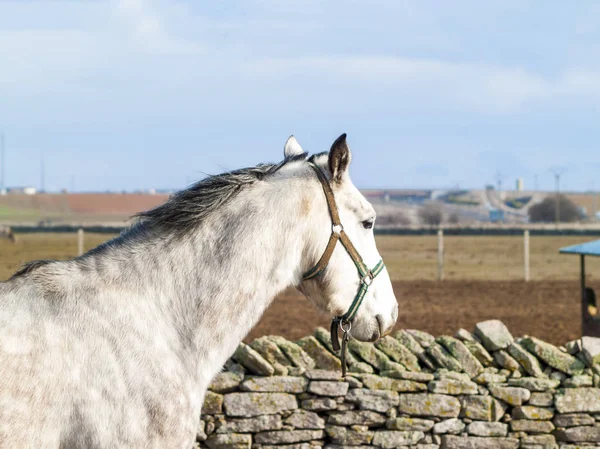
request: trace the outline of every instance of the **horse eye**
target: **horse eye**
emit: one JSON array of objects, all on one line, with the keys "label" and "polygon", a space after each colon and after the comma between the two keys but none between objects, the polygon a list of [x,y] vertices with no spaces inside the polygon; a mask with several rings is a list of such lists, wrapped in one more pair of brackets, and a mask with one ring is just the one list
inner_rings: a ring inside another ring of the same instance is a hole
[{"label": "horse eye", "polygon": [[363,227],[366,229],[371,229],[373,226],[373,220],[366,220],[362,222]]}]

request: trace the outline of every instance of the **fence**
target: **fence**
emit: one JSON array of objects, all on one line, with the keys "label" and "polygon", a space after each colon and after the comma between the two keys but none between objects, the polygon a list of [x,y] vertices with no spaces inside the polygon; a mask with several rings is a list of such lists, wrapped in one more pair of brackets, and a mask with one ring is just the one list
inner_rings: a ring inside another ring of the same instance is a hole
[{"label": "fence", "polygon": [[[523,230],[523,278],[526,282],[530,280],[530,238],[529,240],[530,230]],[[438,247],[437,251],[438,255],[437,261],[438,261],[437,273],[438,273],[437,277],[438,281],[442,281],[444,278],[444,231],[440,228],[437,232],[438,239],[437,240]]]},{"label": "fence", "polygon": [[[510,279],[516,279],[531,280],[530,237],[549,236],[580,236],[581,238],[600,237],[600,228],[587,226],[538,226],[524,227],[519,226],[475,227],[447,227],[442,228],[430,227],[379,228],[375,231],[378,236],[437,236],[437,262],[432,261],[430,267],[436,271],[428,275],[430,279],[442,280],[455,277],[457,262],[452,263],[452,256],[456,256],[456,251],[462,251],[455,245],[445,246],[445,236],[460,237],[485,237],[522,237],[522,271],[520,275],[516,272],[515,257],[517,249],[513,248],[511,254],[513,255],[510,264]],[[84,254],[86,233],[103,234],[118,234],[126,228],[122,226],[88,226],[84,227],[69,225],[61,226],[15,226],[11,228],[18,234],[43,233],[74,233],[77,243],[77,255]],[[535,268],[539,266],[540,257],[534,257]],[[451,257],[448,271],[446,257],[449,253]],[[487,252],[499,260],[495,253]],[[489,255],[486,264],[490,262]],[[539,277],[537,271],[534,277]],[[469,252],[469,247],[464,250]]]}]

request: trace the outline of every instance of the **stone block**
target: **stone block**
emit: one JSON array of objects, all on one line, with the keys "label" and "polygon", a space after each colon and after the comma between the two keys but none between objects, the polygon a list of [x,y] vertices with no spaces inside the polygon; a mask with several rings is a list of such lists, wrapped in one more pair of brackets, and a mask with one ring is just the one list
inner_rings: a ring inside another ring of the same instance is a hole
[{"label": "stone block", "polygon": [[207,440],[203,443],[210,449],[250,449],[252,444],[252,439],[251,435],[243,434],[213,434],[207,438]]},{"label": "stone block", "polygon": [[248,378],[241,384],[239,389],[242,391],[257,392],[271,392],[300,393],[306,391],[308,383],[307,379],[303,377],[281,376],[273,376],[269,377],[260,377]]},{"label": "stone block", "polygon": [[421,371],[418,359],[409,349],[404,346],[396,339],[390,336],[386,336],[375,343],[375,346],[392,360],[399,363],[410,371]]},{"label": "stone block", "polygon": [[508,425],[504,423],[496,422],[486,422],[476,421],[471,423],[467,426],[466,430],[469,435],[484,437],[506,437],[508,433]]},{"label": "stone block", "polygon": [[334,410],[338,408],[338,403],[334,399],[330,398],[321,398],[317,399],[310,399],[302,400],[301,405],[302,409],[311,411],[320,412]]},{"label": "stone block", "polygon": [[592,366],[596,364],[600,364],[600,338],[585,336],[581,337],[581,344],[582,352],[588,366]]},{"label": "stone block", "polygon": [[424,348],[428,347],[434,343],[435,339],[432,335],[426,332],[414,329],[406,329],[406,332],[412,336],[418,343],[418,344]]},{"label": "stone block", "polygon": [[576,443],[585,442],[585,443],[600,442],[600,427],[592,426],[582,426],[578,427],[572,427],[562,430],[557,430],[554,435],[558,441],[565,442],[572,442]]},{"label": "stone block", "polygon": [[201,411],[202,414],[215,414],[222,413],[223,399],[223,395],[219,394],[209,391],[207,391],[205,396],[203,405]]},{"label": "stone block", "polygon": [[465,436],[443,435],[441,442],[441,449],[518,449],[520,444],[520,440],[516,438],[498,438],[469,436]]},{"label": "stone block", "polygon": [[354,446],[366,444],[370,444],[374,436],[374,431],[355,431],[342,426],[332,426],[328,425],[325,430],[327,434],[333,443],[348,446]]},{"label": "stone block", "polygon": [[552,432],[556,428],[551,421],[544,421],[522,420],[512,420],[510,422],[511,430],[515,432],[525,432],[529,434],[547,434]]},{"label": "stone block", "polygon": [[355,425],[374,426],[383,426],[386,422],[386,416],[370,410],[351,410],[353,411],[335,412],[330,414],[327,423],[336,426],[351,426]]},{"label": "stone block", "polygon": [[283,425],[281,416],[275,414],[270,415],[262,415],[251,418],[232,418],[217,420],[215,432],[218,434],[228,433],[226,434],[237,433],[255,433],[270,430],[277,430],[281,429]]},{"label": "stone block", "polygon": [[479,342],[464,341],[463,343],[467,348],[479,361],[484,367],[488,367],[492,365],[494,361],[493,357],[489,353]]},{"label": "stone block", "polygon": [[455,338],[448,336],[441,336],[436,339],[436,341],[444,346],[447,351],[460,363],[464,372],[468,374],[470,378],[472,378],[483,372],[483,366],[481,363],[461,341]]},{"label": "stone block", "polygon": [[569,388],[558,390],[555,395],[555,404],[556,410],[560,413],[574,413],[578,412],[591,413],[595,413],[600,412],[600,389],[596,388]]},{"label": "stone block", "polygon": [[553,391],[546,391],[542,392],[532,392],[528,404],[536,406],[548,407],[553,405],[554,401]]},{"label": "stone block", "polygon": [[519,372],[520,366],[518,362],[505,350],[499,350],[492,353],[494,359],[497,364],[501,367],[508,370],[512,373]]},{"label": "stone block", "polygon": [[372,374],[364,374],[359,377],[365,387],[374,390],[388,390],[402,392],[413,392],[426,391],[428,387],[424,384],[410,380],[405,380],[388,377],[382,377]]},{"label": "stone block", "polygon": [[531,377],[524,377],[516,379],[508,379],[508,385],[527,389],[531,391],[539,392],[543,392],[557,388],[560,384],[560,381],[556,379],[547,379]]},{"label": "stone block", "polygon": [[387,420],[386,425],[387,429],[391,430],[412,431],[416,431],[429,432],[434,427],[435,421],[426,419],[410,417],[400,417],[398,418],[394,418]]},{"label": "stone block", "polygon": [[293,426],[296,429],[310,429],[317,430],[325,428],[325,420],[316,413],[314,412],[303,410],[296,410],[288,417],[284,420],[284,424]]},{"label": "stone block", "polygon": [[279,336],[268,336],[268,338],[276,344],[295,367],[303,368],[306,370],[314,368],[315,362],[300,346]]},{"label": "stone block", "polygon": [[[371,390],[362,388],[360,389],[351,389],[345,398],[347,402],[354,403],[362,410],[370,410],[378,412],[385,412],[389,409],[398,405],[399,401],[399,396],[397,392],[384,390]],[[403,397],[411,395],[409,394],[403,395]]]},{"label": "stone block", "polygon": [[398,411],[408,415],[415,416],[449,418],[457,418],[461,409],[460,401],[454,396],[426,393],[420,393],[418,394],[403,394],[399,396]]},{"label": "stone block", "polygon": [[513,341],[513,337],[505,325],[500,320],[488,320],[476,324],[474,333],[481,341],[486,349],[490,351],[495,351],[507,348]]},{"label": "stone block", "polygon": [[538,359],[524,348],[520,344],[516,342],[512,342],[508,347],[508,352],[524,369],[528,374],[534,377],[544,378],[547,377],[544,373]]},{"label": "stone block", "polygon": [[315,366],[320,369],[339,371],[341,368],[341,364],[339,359],[328,351],[314,336],[307,336],[297,341],[297,343],[315,362]]},{"label": "stone block", "polygon": [[241,342],[232,357],[232,358],[239,363],[251,373],[263,376],[269,376],[273,375],[275,370],[271,364],[267,361],[257,352],[249,346]]},{"label": "stone block", "polygon": [[423,432],[417,431],[405,431],[383,430],[379,430],[374,433],[373,445],[385,449],[389,449],[398,448],[404,446],[411,446],[417,444],[424,436]]},{"label": "stone block", "polygon": [[492,384],[488,386],[490,394],[500,400],[505,402],[510,405],[515,406],[521,405],[529,400],[531,393],[528,389],[517,387],[496,385]]},{"label": "stone block", "polygon": [[556,414],[553,420],[554,425],[557,427],[564,427],[562,428],[572,427],[593,425],[595,424],[595,420],[593,416],[583,413],[569,413],[567,414]]},{"label": "stone block", "polygon": [[344,396],[348,393],[349,385],[347,382],[331,381],[311,381],[308,387],[308,392],[321,396],[328,396],[333,397]]},{"label": "stone block", "polygon": [[428,388],[431,393],[447,394],[454,395],[474,395],[478,393],[477,383],[469,381],[465,382],[465,381],[450,379],[443,379],[445,380],[433,381],[428,384]]},{"label": "stone block", "polygon": [[218,393],[225,393],[235,391],[240,384],[244,378],[244,372],[221,372],[216,375],[209,386],[208,390]]},{"label": "stone block", "polygon": [[318,440],[324,437],[324,432],[321,430],[280,430],[276,431],[268,431],[259,433],[254,436],[254,442],[258,444],[272,444],[276,445],[296,443],[314,440]]},{"label": "stone block", "polygon": [[461,433],[465,428],[465,424],[460,419],[456,418],[451,418],[439,422],[434,425],[433,430],[433,434],[454,434],[456,435]]},{"label": "stone block", "polygon": [[553,409],[533,406],[528,405],[524,405],[513,408],[512,413],[512,419],[517,419],[540,420],[550,420],[554,417],[554,413]]},{"label": "stone block", "polygon": [[233,417],[250,417],[268,414],[273,414],[288,410],[294,410],[298,408],[297,400],[294,395],[283,393],[230,393],[224,396],[224,403],[225,415]]},{"label": "stone block", "polygon": [[585,366],[581,361],[571,355],[561,351],[560,349],[550,344],[533,337],[526,337],[521,340],[521,345],[530,352],[534,354],[548,365],[557,370],[570,375],[575,375],[582,374]]}]

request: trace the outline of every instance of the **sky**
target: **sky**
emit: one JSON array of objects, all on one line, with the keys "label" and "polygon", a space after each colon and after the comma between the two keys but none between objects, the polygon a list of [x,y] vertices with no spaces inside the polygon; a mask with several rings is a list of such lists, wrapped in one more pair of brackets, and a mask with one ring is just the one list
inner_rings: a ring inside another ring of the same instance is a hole
[{"label": "sky", "polygon": [[247,0],[208,2],[164,0],[0,0],[0,131],[5,137],[5,181],[7,186],[41,185],[41,160],[45,166],[45,190],[73,189],[87,191],[181,188],[207,175],[265,162],[280,162],[287,137],[293,133],[307,152],[327,151],[336,137],[345,132],[353,155],[351,176],[358,188],[480,188],[501,178],[503,186],[513,188],[516,178],[522,178],[526,189],[554,189],[553,169],[562,171],[561,190],[600,190],[600,121],[600,3],[591,1],[565,2],[555,0],[525,1]]}]

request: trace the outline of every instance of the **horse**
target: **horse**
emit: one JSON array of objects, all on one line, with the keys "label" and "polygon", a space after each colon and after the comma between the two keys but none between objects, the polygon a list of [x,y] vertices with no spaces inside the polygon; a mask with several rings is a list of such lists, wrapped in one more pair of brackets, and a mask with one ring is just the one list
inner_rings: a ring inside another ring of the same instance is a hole
[{"label": "horse", "polygon": [[0,236],[1,238],[5,238],[9,240],[13,243],[17,243],[17,239],[16,236],[10,226],[0,225]]},{"label": "horse", "polygon": [[[104,449],[109,448],[184,448],[193,446],[205,393],[212,380],[277,295],[290,286],[298,287],[317,309],[333,317],[347,317],[339,323],[346,337],[373,342],[389,333],[397,320],[398,307],[389,276],[378,252],[373,233],[375,211],[354,185],[349,176],[351,153],[343,133],[326,152],[308,156],[293,135],[285,142],[283,162],[257,165],[204,178],[153,209],[136,214],[134,224],[117,237],[70,261],[41,260],[29,263],[0,285],[0,448]],[[360,275],[359,263],[371,268],[366,276]]]}]

